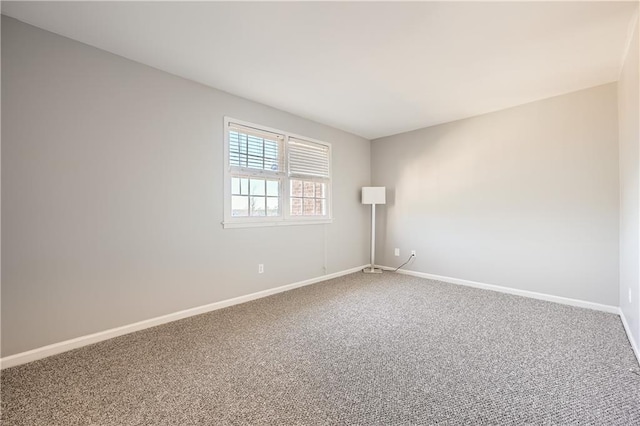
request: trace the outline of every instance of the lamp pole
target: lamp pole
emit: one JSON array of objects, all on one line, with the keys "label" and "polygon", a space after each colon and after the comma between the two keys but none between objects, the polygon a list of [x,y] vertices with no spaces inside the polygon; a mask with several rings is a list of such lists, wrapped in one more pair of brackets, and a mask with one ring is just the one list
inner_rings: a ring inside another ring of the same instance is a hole
[{"label": "lamp pole", "polygon": [[371,269],[373,270],[375,267],[375,232],[376,204],[372,204],[371,207]]},{"label": "lamp pole", "polygon": [[385,187],[362,187],[362,204],[371,204],[371,238],[370,267],[363,269],[363,273],[382,273],[381,269],[375,267],[375,248],[376,226],[376,204],[385,204],[386,200],[385,193]]}]

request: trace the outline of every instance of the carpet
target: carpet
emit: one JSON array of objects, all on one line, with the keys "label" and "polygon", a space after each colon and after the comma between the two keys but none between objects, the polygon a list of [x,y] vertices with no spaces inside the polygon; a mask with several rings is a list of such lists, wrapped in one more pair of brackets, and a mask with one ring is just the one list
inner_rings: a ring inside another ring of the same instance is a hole
[{"label": "carpet", "polygon": [[639,367],[617,315],[391,273],[372,275],[357,273],[127,335],[1,372],[2,425],[472,425],[640,425],[640,376],[630,371]]}]

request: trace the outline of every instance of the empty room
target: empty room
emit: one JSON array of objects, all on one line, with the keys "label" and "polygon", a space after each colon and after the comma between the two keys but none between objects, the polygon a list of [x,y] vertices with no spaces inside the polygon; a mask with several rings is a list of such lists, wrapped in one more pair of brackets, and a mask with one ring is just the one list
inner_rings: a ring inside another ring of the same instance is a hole
[{"label": "empty room", "polygon": [[640,93],[638,1],[384,2],[183,2],[3,1],[1,28],[1,161],[0,424],[10,425],[640,425]]}]

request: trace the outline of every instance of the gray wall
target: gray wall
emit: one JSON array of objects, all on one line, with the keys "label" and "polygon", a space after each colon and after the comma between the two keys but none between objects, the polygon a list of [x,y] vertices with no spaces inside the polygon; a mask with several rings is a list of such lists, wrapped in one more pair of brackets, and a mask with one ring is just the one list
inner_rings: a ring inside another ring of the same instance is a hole
[{"label": "gray wall", "polygon": [[[2,17],[2,305],[2,356],[177,311],[323,275],[325,254],[327,274],[368,263],[368,210],[359,203],[359,188],[370,183],[370,143],[365,139],[182,79],[19,22]],[[333,224],[263,228],[223,229],[223,119],[226,115],[333,143]],[[257,275],[257,263],[265,263],[265,274]]]},{"label": "gray wall", "polygon": [[[619,245],[618,146],[616,84],[613,83],[485,115],[380,139],[372,141],[372,185],[388,186],[388,205],[379,208],[377,263],[388,266],[396,266],[406,259],[411,249],[417,250],[417,258],[407,269],[422,272],[618,306]],[[401,257],[393,257],[394,247],[401,248]]]},{"label": "gray wall", "polygon": [[[639,63],[638,21],[636,26],[620,78],[618,86],[619,135],[620,153],[620,289],[619,301],[622,312],[625,317],[630,328],[636,344],[640,344],[640,241],[640,175],[639,170],[640,166],[639,133],[640,125],[639,118],[640,114],[639,83],[640,74]],[[629,289],[633,300],[629,301]]]}]

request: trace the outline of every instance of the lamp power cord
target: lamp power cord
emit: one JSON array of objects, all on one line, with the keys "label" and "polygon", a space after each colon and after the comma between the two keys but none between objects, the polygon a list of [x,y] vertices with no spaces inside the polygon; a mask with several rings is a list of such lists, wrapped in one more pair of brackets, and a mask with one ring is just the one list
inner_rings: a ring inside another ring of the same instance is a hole
[{"label": "lamp power cord", "polygon": [[415,254],[411,254],[408,260],[406,261],[401,265],[395,269],[394,268],[393,272],[397,272],[400,269],[406,265],[416,256]]}]

